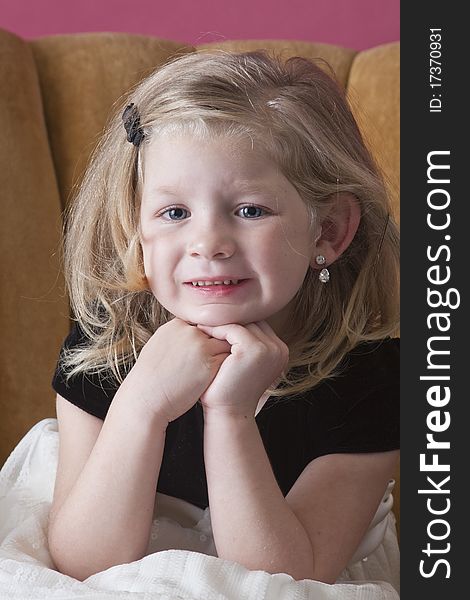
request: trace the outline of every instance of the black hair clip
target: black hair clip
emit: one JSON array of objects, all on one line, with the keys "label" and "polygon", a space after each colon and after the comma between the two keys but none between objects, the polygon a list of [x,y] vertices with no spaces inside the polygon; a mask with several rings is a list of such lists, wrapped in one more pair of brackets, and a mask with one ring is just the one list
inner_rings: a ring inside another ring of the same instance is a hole
[{"label": "black hair clip", "polygon": [[127,135],[127,140],[133,144],[134,146],[139,147],[145,134],[140,124],[140,116],[137,108],[134,103],[130,103],[125,109],[123,113],[122,118]]}]

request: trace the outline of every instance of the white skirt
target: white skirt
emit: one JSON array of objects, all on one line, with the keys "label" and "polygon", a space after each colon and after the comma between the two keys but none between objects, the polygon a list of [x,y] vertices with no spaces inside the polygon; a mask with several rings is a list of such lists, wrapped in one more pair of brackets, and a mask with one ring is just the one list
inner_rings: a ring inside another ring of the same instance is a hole
[{"label": "white skirt", "polygon": [[0,472],[0,600],[78,599],[83,600],[114,599],[203,600],[246,600],[397,600],[399,587],[399,553],[392,507],[392,481],[370,528],[353,560],[335,585],[330,585],[310,580],[296,581],[287,574],[271,574],[261,571],[250,571],[238,564],[218,558],[212,534],[209,507],[204,510],[185,501],[158,493],[147,554],[142,560],[116,566],[91,576],[82,583],[57,571],[49,553],[47,539],[48,518],[52,501],[57,467],[59,438],[56,419],[44,419],[35,425],[17,445]]}]

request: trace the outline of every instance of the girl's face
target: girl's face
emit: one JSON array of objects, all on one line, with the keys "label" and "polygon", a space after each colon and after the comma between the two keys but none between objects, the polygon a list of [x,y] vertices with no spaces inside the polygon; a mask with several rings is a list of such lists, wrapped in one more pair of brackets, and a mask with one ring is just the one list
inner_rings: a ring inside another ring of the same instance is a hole
[{"label": "girl's face", "polygon": [[[235,141],[220,137],[206,142],[188,135],[174,138],[161,136],[154,138],[144,151],[143,164],[144,178],[140,222],[145,271],[151,290],[160,303],[173,315],[193,324],[218,325],[233,323],[245,324],[265,319],[279,336],[288,327],[291,316],[291,301],[301,286],[312,259],[315,233],[305,205],[295,189],[266,154],[253,148],[249,140]],[[195,285],[196,282],[219,282],[214,285]]]}]

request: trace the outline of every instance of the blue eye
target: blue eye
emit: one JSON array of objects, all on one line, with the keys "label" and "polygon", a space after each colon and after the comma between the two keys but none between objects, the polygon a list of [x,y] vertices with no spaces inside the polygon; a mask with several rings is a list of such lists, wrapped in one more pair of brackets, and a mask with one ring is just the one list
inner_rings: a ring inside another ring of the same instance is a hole
[{"label": "blue eye", "polygon": [[249,219],[258,218],[262,216],[266,211],[262,208],[254,205],[249,205],[241,208],[239,211],[244,213],[243,216]]},{"label": "blue eye", "polygon": [[184,213],[188,213],[189,212],[185,209],[178,207],[171,207],[160,213],[159,217],[160,216],[168,215],[169,220],[175,221],[179,221],[184,219],[185,218]]}]

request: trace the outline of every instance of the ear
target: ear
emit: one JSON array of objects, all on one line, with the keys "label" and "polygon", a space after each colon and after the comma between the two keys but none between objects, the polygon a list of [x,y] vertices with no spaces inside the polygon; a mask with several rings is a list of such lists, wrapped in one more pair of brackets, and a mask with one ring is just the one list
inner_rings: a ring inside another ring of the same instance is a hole
[{"label": "ear", "polygon": [[315,261],[315,257],[322,254],[326,260],[326,264],[319,267],[322,268],[331,264],[345,251],[352,241],[357,231],[360,222],[361,214],[360,206],[356,197],[350,193],[345,192],[336,194],[332,197],[332,202],[326,212],[321,219],[320,226],[320,232],[316,240],[313,254],[311,264],[315,269],[319,269]]}]

